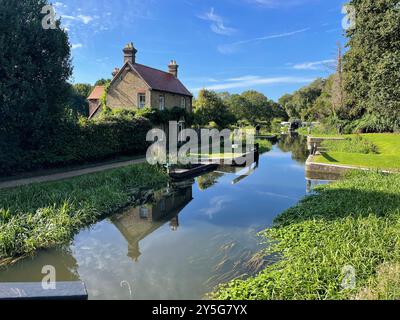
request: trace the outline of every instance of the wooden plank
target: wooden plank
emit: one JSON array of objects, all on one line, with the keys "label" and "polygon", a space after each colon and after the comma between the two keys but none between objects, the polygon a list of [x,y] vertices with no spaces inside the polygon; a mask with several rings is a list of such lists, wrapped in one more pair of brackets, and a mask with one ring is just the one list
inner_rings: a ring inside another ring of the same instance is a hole
[{"label": "wooden plank", "polygon": [[42,283],[0,283],[0,300],[88,300],[88,294],[84,283],[79,281],[75,282],[56,282],[56,289],[43,289]]}]

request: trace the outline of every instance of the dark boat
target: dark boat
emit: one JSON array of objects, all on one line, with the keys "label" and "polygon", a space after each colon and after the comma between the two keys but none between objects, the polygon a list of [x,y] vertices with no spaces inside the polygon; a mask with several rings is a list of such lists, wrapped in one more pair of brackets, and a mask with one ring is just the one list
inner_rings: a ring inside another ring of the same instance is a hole
[{"label": "dark boat", "polygon": [[173,169],[169,174],[172,179],[177,180],[183,180],[197,177],[207,172],[209,172],[213,171],[217,169],[219,165],[216,163],[210,163],[208,164],[202,164],[194,165],[193,164],[191,168],[183,169]]}]

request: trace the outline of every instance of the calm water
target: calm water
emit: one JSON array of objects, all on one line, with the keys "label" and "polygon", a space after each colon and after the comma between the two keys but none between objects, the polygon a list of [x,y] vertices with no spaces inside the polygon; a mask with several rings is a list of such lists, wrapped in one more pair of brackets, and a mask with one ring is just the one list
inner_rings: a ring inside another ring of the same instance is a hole
[{"label": "calm water", "polygon": [[42,281],[41,269],[45,265],[56,266],[58,281],[81,280],[85,282],[91,299],[200,299],[216,285],[246,274],[250,275],[256,273],[268,262],[254,255],[262,246],[256,232],[268,228],[279,213],[295,204],[306,194],[307,186],[304,169],[306,154],[306,145],[297,138],[282,138],[271,152],[261,155],[258,167],[242,169],[233,173],[231,168],[223,169],[183,183],[169,185],[154,194],[152,203],[131,209],[122,214],[115,215],[78,234],[71,245],[41,252],[31,259],[26,259],[5,270],[0,270],[0,282]]}]

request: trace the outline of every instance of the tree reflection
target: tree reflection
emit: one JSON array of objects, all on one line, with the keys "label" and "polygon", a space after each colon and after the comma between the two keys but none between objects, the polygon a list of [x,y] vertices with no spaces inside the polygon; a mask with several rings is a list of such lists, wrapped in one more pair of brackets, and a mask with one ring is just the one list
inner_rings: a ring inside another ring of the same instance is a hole
[{"label": "tree reflection", "polygon": [[200,190],[204,191],[210,188],[218,183],[218,180],[225,174],[218,172],[213,172],[206,174],[197,178],[198,185],[200,189]]},{"label": "tree reflection", "polygon": [[282,152],[292,152],[292,159],[303,164],[304,163],[305,163],[308,157],[309,153],[307,147],[307,139],[305,136],[301,136],[297,134],[293,134],[291,135],[282,135],[282,136],[277,145]]}]

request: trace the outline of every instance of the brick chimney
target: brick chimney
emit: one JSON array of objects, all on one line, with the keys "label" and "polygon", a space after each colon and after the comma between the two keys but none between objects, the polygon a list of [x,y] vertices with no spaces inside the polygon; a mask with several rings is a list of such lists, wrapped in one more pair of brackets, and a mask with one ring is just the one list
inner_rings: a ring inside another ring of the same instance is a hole
[{"label": "brick chimney", "polygon": [[178,70],[179,66],[175,60],[171,60],[170,64],[168,66],[168,72],[173,75],[177,78],[178,78]]},{"label": "brick chimney", "polygon": [[135,65],[136,61],[136,55],[137,51],[134,46],[132,42],[130,43],[128,43],[123,50],[124,56],[124,63],[128,62],[128,61]]}]

